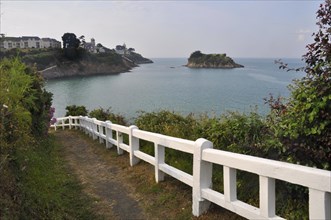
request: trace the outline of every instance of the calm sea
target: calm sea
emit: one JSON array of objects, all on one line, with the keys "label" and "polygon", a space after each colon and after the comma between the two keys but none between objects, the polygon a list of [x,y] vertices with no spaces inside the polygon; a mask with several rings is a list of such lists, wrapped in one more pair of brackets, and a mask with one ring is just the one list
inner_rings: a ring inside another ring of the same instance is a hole
[{"label": "calm sea", "polygon": [[[154,64],[145,64],[135,68],[130,72],[115,75],[83,77],[77,77],[66,79],[50,80],[46,82],[46,89],[54,94],[53,99],[53,105],[56,109],[55,116],[60,117],[65,115],[65,107],[69,105],[84,105],[90,110],[101,107],[106,109],[110,106],[114,112],[124,114],[128,119],[136,116],[138,111],[155,111],[166,109],[185,114],[192,112],[197,113],[220,114],[230,110],[233,111],[248,112],[257,106],[260,113],[266,113],[268,108],[263,99],[271,94],[289,97],[289,91],[287,87],[295,78],[301,78],[304,74],[300,72],[287,72],[279,69],[274,63],[274,59],[263,59],[241,58],[234,59],[237,63],[242,64],[246,68],[228,69],[192,69],[182,66],[187,63],[187,58],[158,58],[153,60]],[[293,67],[305,66],[300,59],[282,59]]]}]

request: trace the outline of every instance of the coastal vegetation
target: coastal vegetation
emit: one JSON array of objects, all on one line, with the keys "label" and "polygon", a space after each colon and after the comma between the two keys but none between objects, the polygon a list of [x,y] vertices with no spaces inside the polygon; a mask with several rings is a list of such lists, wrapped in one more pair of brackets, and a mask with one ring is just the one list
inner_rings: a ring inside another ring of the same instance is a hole
[{"label": "coastal vegetation", "polygon": [[236,68],[245,67],[241,65],[234,62],[232,58],[229,57],[224,54],[205,54],[200,52],[202,51],[194,51],[190,56],[186,65],[187,67],[194,68],[225,68],[223,69],[232,68]]},{"label": "coastal vegetation", "polygon": [[[303,56],[306,66],[302,69],[307,75],[295,81],[293,85],[289,87],[291,94],[290,98],[286,100],[281,97],[271,96],[265,100],[270,107],[270,112],[266,116],[262,116],[255,112],[247,113],[231,112],[219,116],[209,117],[205,115],[197,115],[190,114],[185,116],[171,111],[164,111],[147,113],[143,112],[135,119],[134,123],[140,129],[186,139],[195,140],[201,137],[208,139],[215,144],[213,148],[244,154],[314,167],[331,171],[331,95],[330,68],[331,52],[330,47],[331,9],[331,3],[328,1],[321,6],[317,13],[319,31],[314,36],[314,43],[307,46],[308,52]],[[288,219],[308,219],[308,190],[293,184],[277,181],[276,202],[276,213]],[[239,171],[237,182],[238,198],[253,205],[258,206],[258,177],[251,174]],[[179,153],[172,151],[166,151],[166,163],[192,174],[192,156],[184,153]],[[222,170],[215,166],[213,177],[213,185],[222,193],[223,185]],[[142,151],[152,155],[154,154],[153,146],[147,142],[141,142]],[[286,64],[280,62],[280,68],[291,70]],[[196,53],[192,55],[198,59],[201,53]],[[99,120],[111,118],[105,117]]]},{"label": "coastal vegetation", "polygon": [[[331,79],[330,75],[331,69],[330,31],[331,25],[331,3],[327,0],[317,13],[319,31],[314,36],[315,43],[308,45],[308,53],[302,57],[307,65],[302,69],[307,75],[290,86],[291,95],[288,100],[271,96],[265,100],[270,107],[270,113],[264,117],[255,112],[247,113],[231,112],[218,116],[197,115],[191,114],[185,116],[174,112],[164,110],[159,112],[141,112],[134,122],[140,129],[192,140],[202,137],[213,142],[214,148],[229,151],[310,166],[331,171]],[[51,107],[52,95],[44,89],[43,79],[36,69],[26,66],[18,57],[10,60],[2,59],[0,63],[0,123],[0,219],[90,219],[99,218],[90,211],[92,201],[81,193],[81,186],[74,177],[69,175],[61,154],[61,147],[54,140],[48,130],[54,111]],[[308,190],[277,180],[276,213],[288,219],[308,219]],[[238,172],[237,186],[239,199],[254,205],[258,206],[258,177],[244,172]],[[126,125],[128,121],[120,114],[116,114],[110,109],[97,109],[90,112],[83,106],[67,106],[67,115],[87,115],[103,120],[110,120],[114,123]],[[192,173],[192,156],[184,153],[180,154],[166,150],[166,162],[188,173]],[[213,184],[221,193],[223,188],[222,168],[214,166]],[[154,154],[151,143],[142,142],[142,150],[147,153]],[[161,191],[158,187],[154,186],[144,190],[154,193]],[[281,63],[280,68],[289,69],[286,64]],[[193,59],[199,59],[200,53],[195,53]]]},{"label": "coastal vegetation", "polygon": [[36,69],[28,67],[21,61],[17,58],[10,60],[6,59],[2,59],[0,63],[0,155],[0,219],[56,219],[73,218],[88,219],[96,217],[89,210],[90,200],[80,192],[81,187],[73,176],[68,176],[61,154],[61,147],[57,145],[51,135],[47,133],[54,110],[51,106],[52,100],[52,94],[46,91],[45,92],[43,79]]},{"label": "coastal vegetation", "polygon": [[97,52],[91,52],[84,48],[85,41],[84,36],[77,38],[74,33],[66,33],[62,36],[63,44],[63,48],[51,48],[29,49],[15,48],[8,50],[0,50],[0,58],[13,58],[18,57],[26,64],[31,67],[36,66],[37,70],[42,72],[42,76],[47,79],[63,77],[78,76],[82,75],[85,76],[103,74],[115,74],[128,71],[139,64],[153,62],[138,53],[132,52],[124,57],[116,52],[115,50],[106,48],[104,52],[98,52],[100,47],[104,48],[100,43],[96,46]]}]

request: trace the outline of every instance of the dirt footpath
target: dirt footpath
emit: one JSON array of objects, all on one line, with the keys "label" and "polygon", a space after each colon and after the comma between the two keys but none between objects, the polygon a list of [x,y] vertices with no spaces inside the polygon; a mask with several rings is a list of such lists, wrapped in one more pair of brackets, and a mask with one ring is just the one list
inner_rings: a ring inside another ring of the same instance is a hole
[{"label": "dirt footpath", "polygon": [[199,217],[192,217],[192,188],[181,182],[173,178],[166,175],[165,180],[159,183],[155,183],[154,171],[154,167],[149,164],[142,161],[133,167],[129,166],[129,156],[125,151],[123,155],[118,156],[115,145],[111,150],[105,148],[105,144],[100,144],[81,131],[69,130],[59,130],[53,133],[58,144],[62,145],[63,149],[63,156],[67,162],[68,169],[81,183],[83,187],[83,192],[90,196],[94,201],[92,209],[94,212],[105,219],[151,219],[155,220],[172,219],[230,220],[241,220],[244,219],[216,205],[212,205],[208,212]]},{"label": "dirt footpath", "polygon": [[[95,146],[97,142],[92,142],[82,136],[74,131],[65,130],[54,132],[57,142],[64,146],[64,156],[66,161],[68,161],[68,168],[76,175],[83,186],[83,191],[94,199],[94,211],[107,219],[145,219],[142,209],[139,205],[137,196],[134,195],[133,189],[126,185],[123,179],[122,167],[111,162],[111,161],[104,158],[104,154],[101,150],[99,146]],[[126,163],[129,163],[128,158],[126,158]]]}]

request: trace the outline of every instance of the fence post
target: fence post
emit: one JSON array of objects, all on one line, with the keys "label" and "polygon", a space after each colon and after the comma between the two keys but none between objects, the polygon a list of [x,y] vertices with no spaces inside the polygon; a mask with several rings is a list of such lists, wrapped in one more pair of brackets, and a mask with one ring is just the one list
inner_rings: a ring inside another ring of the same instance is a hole
[{"label": "fence post", "polygon": [[159,182],[164,180],[164,172],[159,170],[159,165],[165,162],[165,147],[156,143],[154,143],[155,151],[155,178],[156,182]]},{"label": "fence post", "polygon": [[99,136],[98,134],[99,138],[99,142],[101,145],[104,141],[102,136],[104,135],[104,126],[102,125],[96,125],[98,126]]},{"label": "fence post", "polygon": [[260,212],[261,216],[268,218],[271,218],[276,216],[275,211],[275,185],[275,179],[266,177],[264,176],[259,176],[259,188]]},{"label": "fence post", "polygon": [[74,125],[76,131],[78,128],[79,123],[79,119],[76,117],[74,120]]},{"label": "fence post", "polygon": [[80,114],[79,119],[79,129],[82,130],[84,129],[83,125],[84,127],[84,122],[83,124],[82,119],[83,118]]},{"label": "fence post", "polygon": [[65,128],[64,123],[65,125],[65,119],[63,119],[61,120],[62,126],[62,130],[66,129]]},{"label": "fence post", "polygon": [[112,139],[113,137],[111,127],[111,123],[112,125],[111,121],[107,120],[105,123],[106,139],[106,148],[109,149],[113,146],[109,141],[109,139]]},{"label": "fence post", "polygon": [[223,170],[224,188],[224,193],[225,201],[230,202],[237,200],[237,188],[236,183],[236,169],[225,166],[223,166]]},{"label": "fence post", "polygon": [[133,166],[137,164],[140,160],[140,159],[134,156],[134,151],[139,150],[139,139],[133,136],[133,131],[134,129],[138,129],[138,127],[134,125],[131,125],[129,128],[129,142],[130,150],[129,148],[130,158],[130,165]]},{"label": "fence post", "polygon": [[89,135],[90,136],[92,136],[92,133],[90,129],[91,129],[91,125],[90,120],[87,116],[84,117],[85,125],[85,133]]},{"label": "fence post", "polygon": [[207,162],[202,160],[202,154],[204,149],[213,148],[213,143],[203,138],[199,138],[195,143],[194,149],[193,162],[193,191],[192,189],[193,194],[192,199],[193,199],[192,206],[192,211],[194,216],[198,216],[202,214],[207,211],[210,205],[209,201],[202,198],[202,189],[212,187],[212,163]]},{"label": "fence post", "polygon": [[116,133],[117,137],[117,151],[118,155],[122,155],[123,153],[123,149],[120,148],[120,146],[123,142],[123,136],[121,132],[117,131]]},{"label": "fence post", "polygon": [[310,188],[309,189],[309,219],[331,219],[331,193],[321,191]]},{"label": "fence post", "polygon": [[96,140],[97,138],[97,133],[96,135],[97,131],[97,124],[96,126],[95,122],[97,119],[96,118],[92,118],[92,123],[91,121],[92,125],[92,132],[93,140]]},{"label": "fence post", "polygon": [[72,127],[72,116],[70,114],[68,118],[69,118],[69,128],[71,131]]}]

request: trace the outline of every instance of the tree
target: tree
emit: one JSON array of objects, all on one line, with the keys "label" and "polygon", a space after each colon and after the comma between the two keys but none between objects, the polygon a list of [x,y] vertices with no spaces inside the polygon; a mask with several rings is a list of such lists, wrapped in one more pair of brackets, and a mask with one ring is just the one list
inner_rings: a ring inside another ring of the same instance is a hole
[{"label": "tree", "polygon": [[64,54],[67,58],[73,60],[78,58],[79,57],[79,53],[78,49],[80,45],[81,41],[78,39],[74,33],[65,33],[62,37]]},{"label": "tree", "polygon": [[80,44],[80,40],[78,39],[77,38],[75,34],[73,33],[65,33],[62,37],[63,44],[63,48],[65,49],[72,48],[76,49],[78,48]]},{"label": "tree", "polygon": [[43,80],[39,73],[33,68],[28,67],[17,58],[12,60],[4,59],[0,61],[0,76],[1,80],[0,93],[0,172],[1,170],[1,165],[5,163],[7,159],[13,156],[13,152],[18,148],[23,148],[28,146],[35,137],[40,137],[47,133],[50,120],[51,108],[52,94],[44,90]]},{"label": "tree", "polygon": [[[304,69],[306,76],[299,80],[294,81],[294,85],[290,86],[291,96],[288,103],[284,105],[279,102],[279,99],[272,103],[273,111],[279,115],[279,123],[276,127],[277,132],[283,143],[286,148],[288,160],[320,168],[331,169],[331,41],[331,1],[327,0],[324,4],[321,4],[317,14],[317,24],[319,28],[318,32],[313,34],[314,38],[314,43],[307,45],[308,52],[303,56],[306,66]],[[286,65],[281,65],[280,68],[288,69]]]}]

